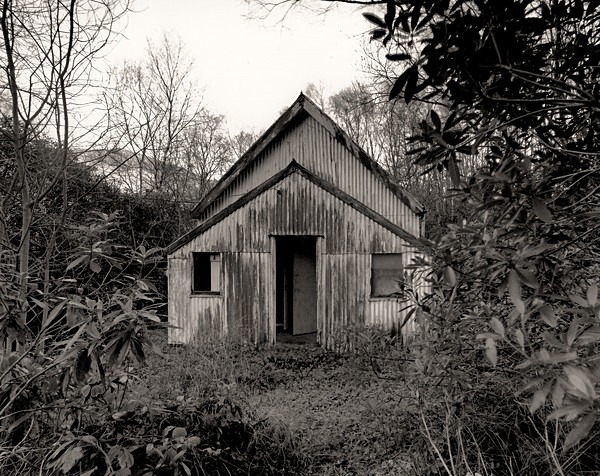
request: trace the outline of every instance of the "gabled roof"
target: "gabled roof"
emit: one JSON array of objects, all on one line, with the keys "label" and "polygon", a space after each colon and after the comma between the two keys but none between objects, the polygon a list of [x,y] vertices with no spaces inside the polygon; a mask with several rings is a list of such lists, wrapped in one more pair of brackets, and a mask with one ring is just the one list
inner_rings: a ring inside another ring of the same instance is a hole
[{"label": "gabled roof", "polygon": [[376,162],[359,146],[326,114],[312,101],[308,97],[301,93],[297,99],[279,118],[248,150],[221,178],[209,192],[194,208],[191,213],[192,218],[200,218],[200,214],[236,179],[249,164],[253,161],[273,142],[280,136],[303,120],[307,115],[311,116],[327,130],[359,160],[362,164],[382,181],[410,210],[419,215],[423,214],[424,210],[423,206],[410,194],[393,182],[385,170]]},{"label": "gabled roof", "polygon": [[178,239],[166,248],[167,254],[171,254],[227,217],[291,174],[297,173],[316,185],[334,196],[412,245],[418,245],[418,238],[394,224],[356,199],[330,183],[322,179],[303,167],[294,160],[288,166],[252,190],[230,205],[220,211],[198,226]]}]

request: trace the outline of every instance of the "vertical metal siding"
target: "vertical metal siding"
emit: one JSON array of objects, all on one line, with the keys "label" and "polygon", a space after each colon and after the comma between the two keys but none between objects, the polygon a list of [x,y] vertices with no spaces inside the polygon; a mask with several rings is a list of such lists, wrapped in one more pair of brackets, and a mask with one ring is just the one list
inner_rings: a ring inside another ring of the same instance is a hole
[{"label": "vertical metal siding", "polygon": [[273,341],[271,320],[272,310],[271,297],[274,291],[271,252],[266,253],[224,253],[225,268],[226,296],[225,313],[227,317],[227,325],[229,334],[252,343],[267,342]]},{"label": "vertical metal siding", "polygon": [[[182,326],[182,330],[173,330],[169,335],[169,342],[188,342],[200,332],[215,330],[241,337],[251,342],[274,342],[274,274],[273,235],[316,235],[322,237],[318,240],[317,281],[318,336],[321,342],[330,347],[348,325],[381,325],[391,329],[396,328],[403,319],[398,310],[405,306],[395,300],[370,300],[370,279],[371,253],[403,253],[407,265],[413,257],[412,251],[401,238],[295,172],[284,179],[173,253],[169,258],[169,318],[172,323]],[[191,296],[191,255],[193,251],[222,252],[223,296],[203,297]]]},{"label": "vertical metal siding", "polygon": [[189,298],[191,288],[187,288],[186,277],[186,270],[190,263],[190,259],[186,257],[169,257],[167,271],[169,296],[168,303],[168,312],[169,322],[173,327],[168,329],[168,343],[173,344],[187,343],[182,328],[185,322],[189,320]]},{"label": "vertical metal siding", "polygon": [[269,253],[271,248],[269,234],[288,234],[327,235],[324,245],[324,251],[328,253],[376,253],[400,251],[399,248],[406,249],[404,241],[391,232],[298,174],[292,174],[239,209],[201,235],[174,252],[172,256],[185,257],[192,251],[200,250],[214,252],[230,251],[243,252],[260,252]]},{"label": "vertical metal siding", "polygon": [[191,318],[184,323],[183,330],[183,338],[187,342],[197,339],[201,340],[205,338],[227,335],[226,323],[223,317],[223,296],[194,295],[189,299],[190,307],[189,311]]},{"label": "vertical metal siding", "polygon": [[168,303],[169,323],[175,327],[168,329],[168,343],[173,344],[189,343],[197,337],[205,337],[217,335],[224,335],[227,331],[223,317],[223,295],[216,296],[210,295],[192,295],[191,290],[191,281],[192,267],[190,257],[170,257],[168,261],[169,302]]},{"label": "vertical metal siding", "polygon": [[412,234],[419,237],[420,231],[417,217],[404,203],[395,196],[379,178],[370,171],[343,145],[334,137],[312,116],[308,116],[304,121],[282,135],[279,139],[268,146],[254,161],[207,209],[206,216],[210,216],[229,205],[288,165],[293,159],[318,176],[328,181]]},{"label": "vertical metal siding", "polygon": [[[331,348],[339,347],[348,336],[348,332],[352,326],[372,325],[381,327],[399,332],[407,313],[407,303],[397,298],[390,299],[370,298],[371,254],[323,254],[320,259],[319,274],[322,278],[318,290],[318,300],[322,313],[323,320],[319,324],[320,342]],[[401,330],[403,337],[414,331],[414,322],[413,319]]]}]

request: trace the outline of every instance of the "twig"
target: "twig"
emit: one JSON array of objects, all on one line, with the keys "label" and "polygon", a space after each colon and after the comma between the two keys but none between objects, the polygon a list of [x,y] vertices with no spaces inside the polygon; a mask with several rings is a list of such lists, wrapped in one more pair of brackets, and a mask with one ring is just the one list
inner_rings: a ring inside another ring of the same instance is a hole
[{"label": "twig", "polygon": [[449,476],[454,476],[450,470],[439,450],[432,438],[423,413],[422,411],[420,414],[426,433],[427,438],[433,448],[444,468]]}]

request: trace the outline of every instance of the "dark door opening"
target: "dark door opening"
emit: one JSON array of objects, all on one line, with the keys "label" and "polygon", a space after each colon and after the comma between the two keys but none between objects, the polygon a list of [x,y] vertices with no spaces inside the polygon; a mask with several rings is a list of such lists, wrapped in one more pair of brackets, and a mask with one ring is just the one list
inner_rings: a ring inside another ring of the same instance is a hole
[{"label": "dark door opening", "polygon": [[295,335],[314,333],[317,331],[317,312],[316,257],[316,236],[282,236],[276,238],[276,323],[277,331]]}]

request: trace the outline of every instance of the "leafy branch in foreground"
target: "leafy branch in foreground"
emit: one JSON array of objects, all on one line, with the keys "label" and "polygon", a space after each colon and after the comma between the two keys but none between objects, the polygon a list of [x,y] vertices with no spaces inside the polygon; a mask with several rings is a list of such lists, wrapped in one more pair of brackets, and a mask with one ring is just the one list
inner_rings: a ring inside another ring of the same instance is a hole
[{"label": "leafy branch in foreground", "polygon": [[[427,354],[445,369],[443,375],[461,383],[462,365],[473,365],[476,353],[485,354],[489,367],[481,371],[497,377],[494,386],[514,385],[513,405],[525,404],[542,436],[554,420],[562,439],[562,453],[546,438],[546,450],[554,473],[584,469],[589,462],[600,413],[600,366],[597,359],[600,342],[600,306],[598,302],[598,277],[600,273],[600,168],[597,161],[600,151],[600,15],[597,1],[570,0],[563,2],[520,0],[497,2],[482,0],[413,0],[398,2],[389,0],[381,13],[369,13],[365,18],[374,26],[371,37],[388,50],[388,59],[402,68],[390,91],[390,100],[434,102],[436,106],[421,123],[421,132],[413,138],[415,163],[447,171],[452,182],[454,199],[462,200],[472,212],[462,224],[452,225],[438,239],[422,242],[431,257],[433,295],[418,308],[423,328],[429,329]],[[462,168],[465,157],[477,156],[480,166],[468,173]],[[457,394],[469,391],[462,384],[456,387]]]},{"label": "leafy branch in foreground", "polygon": [[124,397],[131,383],[130,366],[143,363],[148,350],[155,348],[147,334],[149,328],[160,326],[161,319],[156,310],[159,296],[147,277],[161,259],[161,249],[146,250],[142,247],[134,251],[113,241],[118,214],[92,214],[86,223],[72,228],[72,240],[80,243],[65,264],[60,277],[54,280],[49,297],[34,288],[29,292],[29,310],[26,322],[21,319],[19,297],[19,278],[10,263],[3,266],[0,294],[3,298],[0,310],[0,332],[3,342],[15,342],[13,346],[4,350],[0,367],[0,405],[1,439],[3,446],[13,447],[15,451],[2,457],[2,468],[35,466],[42,463],[33,455],[20,464],[16,455],[22,450],[35,447],[44,448],[48,434],[56,435],[79,431],[102,415],[119,415],[125,401]]}]

